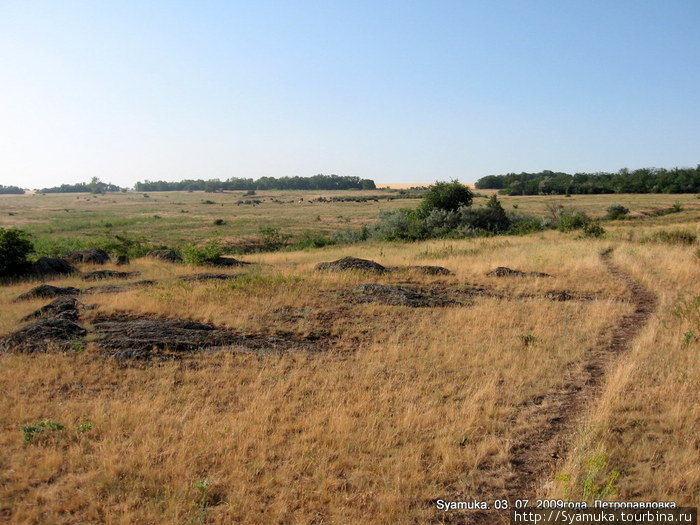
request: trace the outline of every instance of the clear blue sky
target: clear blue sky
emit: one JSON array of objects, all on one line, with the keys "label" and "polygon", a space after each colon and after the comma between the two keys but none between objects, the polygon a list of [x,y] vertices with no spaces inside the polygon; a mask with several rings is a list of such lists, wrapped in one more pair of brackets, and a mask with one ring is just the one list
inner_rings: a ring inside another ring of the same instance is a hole
[{"label": "clear blue sky", "polygon": [[693,166],[700,162],[700,0],[646,0],[322,1],[63,1],[0,0],[0,183],[34,187],[87,180],[93,176],[125,186],[144,179],[220,178],[326,174],[355,175],[383,182],[426,182],[454,177],[469,183],[486,174],[552,169],[573,172],[642,167]]}]

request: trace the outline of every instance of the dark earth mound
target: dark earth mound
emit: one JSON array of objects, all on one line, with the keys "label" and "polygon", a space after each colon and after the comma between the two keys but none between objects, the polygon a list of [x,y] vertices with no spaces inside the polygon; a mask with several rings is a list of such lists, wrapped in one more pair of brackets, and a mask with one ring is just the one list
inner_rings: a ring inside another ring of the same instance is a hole
[{"label": "dark earth mound", "polygon": [[76,268],[69,264],[65,259],[53,257],[40,257],[37,261],[33,262],[29,272],[31,276],[38,277],[49,277],[63,275],[67,275],[79,272]]},{"label": "dark earth mound", "polygon": [[228,280],[235,279],[239,277],[244,274],[229,274],[207,273],[201,273],[199,274],[189,275],[180,277],[180,281],[191,282],[202,282],[212,280]]},{"label": "dark earth mound", "polygon": [[234,267],[239,266],[250,265],[251,263],[238,260],[234,258],[230,257],[220,257],[210,265],[214,266],[227,267]]},{"label": "dark earth mound", "polygon": [[548,274],[539,272],[523,272],[518,270],[514,270],[506,267],[498,267],[493,270],[487,273],[487,276],[496,277],[518,276],[519,277],[552,277]]},{"label": "dark earth mound", "polygon": [[51,318],[41,318],[0,340],[0,348],[24,353],[45,352],[51,349],[58,349],[62,350],[69,349],[86,335],[87,331],[69,319]]},{"label": "dark earth mound", "polygon": [[154,357],[163,355],[162,351],[179,352],[216,350],[226,346],[246,351],[270,352],[294,349],[313,349],[314,345],[309,342],[263,336],[246,336],[209,324],[183,319],[140,316],[129,314],[116,314],[107,316],[99,316],[92,321],[97,337],[96,344],[108,354],[118,358],[126,358],[125,350],[135,352],[134,357],[140,359],[148,357],[142,352],[151,352]]},{"label": "dark earth mound", "polygon": [[156,284],[156,281],[150,280],[141,280],[135,282],[118,285],[111,285],[93,286],[88,288],[84,290],[84,293],[115,293],[132,290],[133,289],[144,286],[150,286]]},{"label": "dark earth mound", "polygon": [[182,258],[179,253],[174,250],[166,249],[162,249],[160,250],[152,250],[147,253],[147,257],[155,258],[163,261],[176,263],[177,262],[182,262]]},{"label": "dark earth mound", "polygon": [[567,301],[577,299],[582,299],[566,291],[549,291],[545,293],[545,298],[555,301]]},{"label": "dark earth mound", "polygon": [[429,275],[453,275],[453,272],[446,268],[440,266],[420,265],[414,265],[410,266],[406,266],[402,268],[424,274]]},{"label": "dark earth mound", "polygon": [[115,263],[117,266],[128,265],[130,264],[130,260],[128,256],[126,255],[118,255],[116,260]]},{"label": "dark earth mound", "polygon": [[84,306],[84,305],[73,297],[66,296],[56,298],[51,302],[21,319],[22,323],[40,317],[45,318],[66,319],[64,320],[76,321],[79,316],[78,310]]},{"label": "dark earth mound", "polygon": [[65,257],[68,262],[73,263],[105,264],[110,261],[110,257],[107,252],[101,249],[89,249],[85,250],[73,252]]},{"label": "dark earth mound", "polygon": [[179,359],[181,358],[181,354],[166,353],[157,352],[149,350],[129,349],[105,351],[101,354],[106,355],[118,361],[167,361]]},{"label": "dark earth mound", "polygon": [[80,294],[80,290],[74,287],[58,287],[46,284],[42,284],[18,296],[14,301],[20,301],[41,298],[51,298],[68,295],[76,295]]},{"label": "dark earth mound", "polygon": [[373,261],[351,257],[345,257],[338,260],[330,262],[323,262],[316,265],[315,268],[318,271],[331,271],[336,272],[352,270],[361,271],[382,273],[386,271],[385,267]]},{"label": "dark earth mound", "polygon": [[352,291],[354,302],[364,303],[369,302],[374,302],[391,305],[396,305],[412,307],[436,307],[457,304],[452,300],[422,291],[418,292],[404,287],[376,284],[363,284],[353,289]]},{"label": "dark earth mound", "polygon": [[138,276],[141,272],[124,272],[112,270],[103,270],[99,271],[95,271],[87,273],[83,275],[82,279],[87,281],[94,280],[98,280],[110,278],[129,278]]}]

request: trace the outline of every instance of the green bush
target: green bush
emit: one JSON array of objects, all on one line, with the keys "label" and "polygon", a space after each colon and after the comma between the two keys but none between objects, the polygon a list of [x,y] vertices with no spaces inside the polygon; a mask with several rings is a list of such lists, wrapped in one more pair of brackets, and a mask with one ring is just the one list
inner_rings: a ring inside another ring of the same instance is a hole
[{"label": "green bush", "polygon": [[333,238],[315,235],[313,232],[307,231],[302,236],[302,238],[292,244],[288,248],[292,250],[319,248],[337,244],[337,240]]},{"label": "green bush", "polygon": [[490,233],[498,233],[506,231],[510,226],[511,222],[509,217],[503,208],[496,195],[493,195],[484,207],[480,208],[474,208],[460,207],[460,228],[462,231],[473,230],[483,230]]},{"label": "green bush", "polygon": [[542,221],[537,218],[521,214],[509,213],[510,225],[506,233],[510,235],[525,235],[538,232],[543,231],[544,227]]},{"label": "green bush", "polygon": [[597,222],[590,222],[583,227],[582,234],[583,237],[595,238],[602,237],[606,233],[604,228]]},{"label": "green bush", "polygon": [[191,243],[184,246],[182,252],[183,261],[187,264],[194,265],[204,265],[216,263],[222,255],[222,250],[217,242],[212,241],[205,246],[197,246]]},{"label": "green bush", "polygon": [[624,217],[628,214],[630,210],[624,206],[620,204],[615,204],[608,207],[606,211],[607,211],[606,218],[610,220],[614,220],[619,219]]},{"label": "green bush", "polygon": [[116,255],[126,255],[132,259],[145,256],[148,251],[155,249],[167,248],[164,246],[151,244],[143,237],[126,234],[116,234],[103,237],[89,239],[58,237],[41,237],[36,239],[34,244],[36,256],[60,257],[72,252],[92,248],[99,248]]},{"label": "green bush", "polygon": [[427,216],[430,212],[436,209],[451,211],[455,211],[461,207],[467,207],[472,204],[473,194],[471,190],[466,186],[455,180],[448,182],[437,182],[429,187],[419,207],[419,211],[423,216]]},{"label": "green bush", "polygon": [[425,224],[417,210],[403,209],[398,210],[386,211],[379,213],[379,221],[370,227],[368,232],[368,236],[373,239],[383,241],[412,240],[416,240],[427,238],[427,232]]},{"label": "green bush", "polygon": [[384,241],[407,240],[418,240],[430,238],[451,238],[480,237],[503,233],[519,234],[543,230],[542,221],[532,217],[513,213],[507,213],[495,195],[482,207],[461,206],[455,210],[434,208],[427,215],[415,210],[404,209],[380,213],[378,222],[368,227],[369,237],[376,240]]},{"label": "green bush", "polygon": [[590,221],[589,217],[582,212],[577,211],[572,213],[565,213],[559,216],[557,223],[557,229],[563,232],[567,232],[584,228]]},{"label": "green bush", "polygon": [[292,235],[282,233],[279,228],[269,227],[260,227],[259,232],[265,251],[276,251],[285,246]]},{"label": "green bush", "polygon": [[14,228],[6,229],[0,227],[0,277],[12,277],[20,275],[27,271],[29,265],[28,256],[34,252],[34,246],[27,233],[21,230]]}]

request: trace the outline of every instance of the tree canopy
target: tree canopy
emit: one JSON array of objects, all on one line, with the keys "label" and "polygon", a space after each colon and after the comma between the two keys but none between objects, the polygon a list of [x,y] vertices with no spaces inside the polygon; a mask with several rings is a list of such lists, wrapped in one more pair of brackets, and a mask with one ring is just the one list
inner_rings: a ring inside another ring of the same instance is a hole
[{"label": "tree canopy", "polygon": [[463,206],[470,206],[473,199],[473,194],[469,188],[456,180],[449,182],[439,181],[429,187],[420,205],[419,210],[424,216],[435,210],[454,211]]},{"label": "tree canopy", "polygon": [[205,180],[201,179],[188,179],[176,182],[158,181],[150,181],[136,182],[135,191],[194,191],[201,190],[209,192],[239,190],[330,190],[363,189],[376,189],[374,181],[354,176],[344,176],[319,174],[309,177],[262,177],[256,180],[249,178],[230,178],[226,180],[214,179]]},{"label": "tree canopy", "polygon": [[0,194],[24,194],[25,190],[19,187],[15,186],[8,186],[0,185]]},{"label": "tree canopy", "polygon": [[700,193],[700,164],[694,168],[675,168],[671,169],[645,168],[634,170],[623,169],[616,172],[579,173],[571,174],[546,170],[538,173],[511,173],[504,175],[489,175],[477,180],[476,189],[498,189],[500,194],[513,195],[584,194],[636,193]]}]

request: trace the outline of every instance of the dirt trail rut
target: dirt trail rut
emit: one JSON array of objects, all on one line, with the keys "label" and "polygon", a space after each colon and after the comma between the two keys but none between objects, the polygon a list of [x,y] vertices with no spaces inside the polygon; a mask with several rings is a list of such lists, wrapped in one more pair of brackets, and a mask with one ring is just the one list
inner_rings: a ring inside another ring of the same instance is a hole
[{"label": "dirt trail rut", "polygon": [[[527,428],[524,432],[516,436],[510,449],[511,474],[506,483],[506,489],[502,496],[512,502],[516,499],[533,499],[548,476],[552,474],[558,459],[566,452],[566,438],[572,435],[578,420],[600,391],[606,371],[615,357],[630,348],[632,342],[646,324],[656,306],[655,295],[612,262],[611,249],[601,254],[602,262],[610,273],[627,285],[634,310],[620,319],[616,324],[599,335],[596,345],[591,349],[583,366],[561,390],[539,396],[525,405],[512,420],[513,428]],[[480,512],[461,517],[457,522],[475,524],[510,523],[506,513]]]}]

